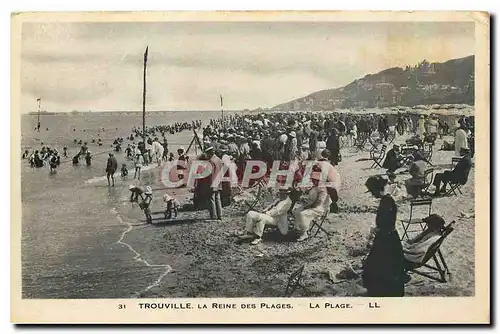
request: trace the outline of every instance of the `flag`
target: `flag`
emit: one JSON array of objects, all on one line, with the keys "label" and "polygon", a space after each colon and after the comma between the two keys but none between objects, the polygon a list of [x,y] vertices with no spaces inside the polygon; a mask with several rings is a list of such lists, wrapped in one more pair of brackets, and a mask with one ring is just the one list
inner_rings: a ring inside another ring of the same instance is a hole
[{"label": "flag", "polygon": [[37,98],[37,102],[40,102],[41,100],[41,98]]}]

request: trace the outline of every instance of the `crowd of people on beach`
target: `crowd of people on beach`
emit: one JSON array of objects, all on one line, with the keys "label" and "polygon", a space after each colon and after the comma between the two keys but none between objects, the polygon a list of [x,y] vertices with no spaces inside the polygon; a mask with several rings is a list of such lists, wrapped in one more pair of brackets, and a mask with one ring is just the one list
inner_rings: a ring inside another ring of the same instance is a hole
[{"label": "crowd of people on beach", "polygon": [[[458,127],[443,126],[436,115],[418,117],[414,123],[410,117],[400,115],[396,118],[395,127],[389,124],[387,116],[383,115],[358,116],[350,115],[266,114],[213,121],[203,129],[203,144],[205,151],[201,158],[213,162],[215,169],[226,160],[236,162],[238,171],[244,171],[247,161],[258,160],[265,161],[270,172],[273,161],[280,160],[284,169],[291,167],[295,161],[299,167],[295,172],[294,186],[279,189],[277,199],[262,211],[248,211],[245,217],[245,227],[240,236],[241,240],[249,240],[253,245],[261,243],[265,227],[275,226],[283,237],[290,233],[289,214],[293,212],[298,242],[306,240],[312,222],[331,212],[338,212],[337,202],[340,188],[340,176],[335,168],[341,160],[338,137],[347,136],[356,141],[363,137],[372,141],[374,137],[386,145],[390,144],[390,134],[394,135],[394,127],[400,136],[406,132],[410,136],[401,152],[399,145],[395,145],[387,152],[382,167],[386,169],[386,174],[370,177],[366,183],[367,190],[376,198],[381,200],[378,208],[369,252],[363,264],[363,285],[368,296],[404,296],[404,283],[410,279],[408,271],[422,260],[429,249],[441,237],[445,223],[443,218],[434,214],[424,219],[426,229],[414,238],[402,241],[395,228],[397,205],[392,195],[397,188],[396,171],[404,166],[410,177],[404,181],[406,190],[411,199],[426,196],[440,196],[446,193],[446,184],[466,182],[472,163],[474,141],[472,120],[465,117],[460,118]],[[460,160],[453,169],[436,174],[432,183],[435,188],[434,194],[424,193],[423,188],[428,188],[425,178],[427,166],[432,164],[425,150],[426,144],[433,146],[437,138],[448,134],[452,127],[456,138],[452,146]],[[222,188],[210,188],[204,199],[212,218],[220,219],[219,192],[224,197],[230,197]],[[307,188],[296,187],[301,177],[300,161],[316,160],[311,177],[312,185]],[[321,186],[322,172],[325,167],[332,182],[334,187]],[[301,205],[294,205],[302,195],[303,199]],[[201,186],[195,190],[202,197]],[[237,172],[239,180],[243,176]]]},{"label": "crowd of people on beach", "polygon": [[[474,153],[474,125],[472,119],[465,117],[459,119],[458,126],[450,125],[435,115],[428,116],[403,114],[391,115],[370,114],[366,115],[331,113],[288,113],[231,114],[219,119],[211,119],[204,128],[201,121],[149,126],[144,141],[142,128],[134,127],[127,138],[116,138],[112,144],[114,152],[109,152],[105,170],[109,187],[115,185],[114,175],[117,171],[119,164],[114,154],[122,151],[125,140],[129,140],[122,161],[132,160],[134,165],[134,179],[140,179],[142,166],[155,162],[159,165],[170,162],[176,165],[176,175],[184,187],[192,171],[187,167],[192,160],[206,161],[212,172],[194,182],[193,202],[196,209],[208,209],[211,220],[222,220],[224,207],[231,204],[236,188],[230,181],[214,182],[218,172],[225,170],[224,177],[233,171],[240,185],[244,179],[248,164],[258,160],[266,166],[263,175],[247,184],[250,188],[268,180],[275,162],[279,160],[279,170],[292,170],[293,178],[291,186],[278,177],[277,199],[261,211],[251,210],[245,214],[245,224],[238,238],[254,245],[261,243],[265,227],[275,226],[283,237],[290,235],[289,213],[293,215],[297,243],[309,239],[308,232],[313,222],[339,210],[338,203],[341,192],[340,174],[336,168],[342,160],[341,148],[344,142],[353,147],[360,147],[368,142],[372,145],[371,152],[379,150],[381,145],[392,146],[384,155],[382,166],[387,174],[370,177],[365,184],[369,192],[380,201],[376,216],[370,250],[363,264],[363,282],[369,296],[403,296],[409,262],[420,261],[427,248],[438,236],[444,225],[443,217],[431,216],[424,233],[402,244],[395,226],[398,205],[392,196],[398,185],[397,171],[405,168],[411,177],[403,181],[407,192],[413,199],[424,195],[423,188],[428,186],[425,178],[430,159],[425,145],[432,147],[437,138],[454,133],[454,142],[442,144],[444,150],[453,149],[460,160],[453,170],[437,173],[432,183],[435,187],[434,197],[446,193],[447,185],[465,177],[471,167]],[[192,131],[203,153],[191,160],[184,148],[179,146],[176,153],[170,152],[166,135],[186,130]],[[47,161],[53,171],[62,162],[56,149],[42,147],[41,151],[25,151],[23,155],[33,167],[42,167]],[[132,202],[138,202],[149,224],[153,222],[151,206],[153,202],[153,189],[135,184],[129,186]],[[167,193],[162,196],[165,208],[164,219],[176,218],[181,209],[179,201]],[[87,143],[75,140],[81,147],[72,160],[75,165],[82,156],[90,166],[92,158]],[[409,136],[404,146],[393,144],[394,138],[405,134]],[[122,162],[121,177],[128,177],[128,166]],[[307,173],[311,182],[306,186],[298,185]],[[306,171],[306,162],[313,161],[312,170]],[[101,139],[91,142],[102,147]],[[65,146],[63,156],[67,158],[68,152]],[[326,175],[327,186],[321,185]]]}]

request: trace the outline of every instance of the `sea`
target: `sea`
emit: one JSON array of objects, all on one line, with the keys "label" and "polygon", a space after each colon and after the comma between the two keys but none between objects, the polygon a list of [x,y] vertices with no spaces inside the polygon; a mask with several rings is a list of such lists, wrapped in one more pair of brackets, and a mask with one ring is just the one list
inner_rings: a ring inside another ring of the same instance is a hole
[{"label": "sea", "polygon": [[[128,240],[127,233],[139,222],[119,216],[120,209],[130,205],[128,187],[131,177],[124,181],[117,175],[115,187],[108,187],[105,175],[107,153],[112,151],[111,144],[115,138],[129,136],[133,127],[142,127],[142,115],[138,113],[89,113],[42,115],[40,132],[35,130],[37,115],[21,115],[21,150],[39,149],[43,146],[55,147],[61,154],[65,145],[68,149],[68,158],[63,158],[56,174],[50,174],[47,166],[38,169],[30,167],[27,159],[21,162],[22,237],[21,246],[22,280],[22,298],[47,299],[74,298],[119,298],[136,297],[139,292],[146,290],[169,271],[168,264],[152,265],[138,253],[133,241]],[[220,118],[221,112],[197,111],[147,113],[146,125],[172,124],[178,122],[201,120],[206,124],[209,119]],[[76,167],[71,162],[71,157],[77,153],[81,145],[74,144],[74,139],[86,141],[94,157],[91,166],[86,166],[84,160]],[[191,131],[186,130],[178,134],[167,136],[170,151],[184,145],[186,149],[194,135]],[[130,171],[133,167],[131,161],[127,160],[123,152],[115,154],[119,164],[125,163]],[[152,183],[151,173],[146,172],[141,184]],[[93,138],[96,142],[100,137],[103,143],[102,148],[91,142]],[[125,139],[123,149],[131,142]]]}]

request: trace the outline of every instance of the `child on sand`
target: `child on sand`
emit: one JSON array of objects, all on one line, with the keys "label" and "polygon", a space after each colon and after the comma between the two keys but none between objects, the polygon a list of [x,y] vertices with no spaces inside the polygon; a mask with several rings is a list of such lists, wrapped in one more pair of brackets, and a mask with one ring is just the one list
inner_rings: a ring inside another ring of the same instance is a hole
[{"label": "child on sand", "polygon": [[174,213],[174,218],[177,218],[178,212],[178,210],[180,206],[180,204],[177,199],[174,198],[167,194],[166,193],[163,197],[164,206],[166,207],[165,213],[165,219],[171,219],[172,215],[172,210]]},{"label": "child on sand", "polygon": [[123,164],[121,168],[121,175],[122,177],[126,177],[128,174],[128,170],[126,164]]},{"label": "child on sand", "polygon": [[152,188],[149,186],[147,186],[145,191],[144,194],[145,195],[142,202],[138,205],[144,212],[148,224],[152,224],[152,219],[150,205],[153,199],[152,196]]},{"label": "child on sand", "polygon": [[142,200],[143,198],[142,193],[143,195],[144,191],[140,186],[133,185],[133,184],[129,186],[129,190],[131,193],[130,202],[138,202],[138,197],[140,196]]}]

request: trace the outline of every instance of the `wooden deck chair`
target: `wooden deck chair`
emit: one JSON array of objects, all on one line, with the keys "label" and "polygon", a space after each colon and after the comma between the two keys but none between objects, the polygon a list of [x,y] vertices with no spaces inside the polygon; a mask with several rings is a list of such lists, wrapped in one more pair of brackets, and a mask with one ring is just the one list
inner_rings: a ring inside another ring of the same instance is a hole
[{"label": "wooden deck chair", "polygon": [[449,196],[453,194],[453,195],[458,196],[457,191],[462,195],[461,187],[465,185],[467,183],[469,174],[471,169],[472,168],[468,168],[458,179],[450,181],[449,184],[450,188],[445,194],[445,196]]},{"label": "wooden deck chair", "polygon": [[[403,228],[403,234],[400,240],[405,240],[409,238],[409,232],[420,232],[424,230],[426,224],[421,220],[431,214],[432,204],[432,198],[423,198],[421,199],[414,199],[410,201],[410,214],[408,220],[400,220]],[[424,216],[420,217],[416,217],[414,212],[416,207],[429,207]],[[413,230],[409,230],[410,226],[420,225],[420,229]]]},{"label": "wooden deck chair", "polygon": [[[316,237],[320,231],[324,232],[326,234],[328,238],[330,237],[330,233],[323,228],[322,226],[325,221],[327,218],[329,213],[329,209],[326,209],[324,214],[320,217],[316,219],[314,219],[308,231],[309,238]],[[317,228],[316,232],[313,234],[314,227],[315,228]]]},{"label": "wooden deck chair", "polygon": [[[407,271],[409,271],[442,283],[447,282],[446,275],[451,276],[450,272],[443,255],[440,250],[441,245],[446,238],[454,229],[453,227],[456,221],[453,221],[445,227],[442,233],[440,238],[429,247],[424,257],[420,263],[415,263],[407,261]],[[425,272],[420,269],[422,268],[426,268],[431,270],[431,272]],[[434,261],[435,266],[428,264],[431,259]],[[436,272],[440,276],[436,277]]]},{"label": "wooden deck chair", "polygon": [[378,166],[378,167],[382,168],[383,159],[384,159],[387,147],[387,145],[383,144],[380,150],[374,150],[370,151],[370,160],[374,162],[373,163],[370,168],[374,168]]},{"label": "wooden deck chair", "polygon": [[284,297],[291,297],[297,288],[297,287],[301,287],[304,288],[300,281],[305,267],[305,263],[296,270],[296,271],[291,274],[288,280],[287,285],[285,292]]}]

